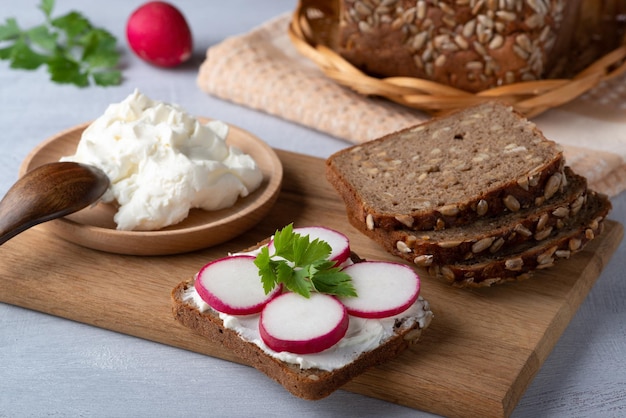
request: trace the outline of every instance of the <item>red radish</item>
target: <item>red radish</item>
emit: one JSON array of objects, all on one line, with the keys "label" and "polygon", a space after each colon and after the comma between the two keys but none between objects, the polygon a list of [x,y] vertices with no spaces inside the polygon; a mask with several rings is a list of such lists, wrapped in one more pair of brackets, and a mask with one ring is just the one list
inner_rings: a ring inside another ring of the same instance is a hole
[{"label": "red radish", "polygon": [[152,1],[142,5],[132,13],[127,23],[126,32],[128,42],[133,51],[141,58],[154,65],[164,67],[172,67],[180,64],[190,58],[192,51],[192,37],[190,29],[182,13],[174,6],[168,3],[160,1]]},{"label": "red radish", "polygon": [[204,266],[200,271],[195,281],[195,288],[200,297],[211,307],[220,312],[232,315],[247,315],[260,312],[268,301],[280,293],[282,286],[276,286],[270,293],[265,294],[258,269],[254,262],[255,256],[237,255],[216,260]]},{"label": "red radish", "polygon": [[[328,259],[334,261],[339,265],[346,261],[350,255],[350,250],[349,239],[343,234],[335,230],[326,227],[316,226],[295,228],[292,231],[303,236],[308,236],[310,241],[317,239],[327,242],[331,248],[331,252]],[[269,247],[270,256],[274,252],[273,247],[273,242],[270,242]]]},{"label": "red radish", "polygon": [[351,265],[343,269],[351,278],[358,296],[339,298],[346,307],[349,314],[359,317],[368,318],[382,318],[402,313],[416,301],[420,292],[420,278],[412,268],[398,263],[367,261]]},{"label": "red radish", "polygon": [[318,293],[314,293],[308,298],[289,292],[280,295],[270,301],[262,310],[259,323],[260,336],[268,347],[277,352],[285,351],[296,354],[308,354],[321,352],[335,345],[346,333],[350,321],[345,307],[334,296]]}]

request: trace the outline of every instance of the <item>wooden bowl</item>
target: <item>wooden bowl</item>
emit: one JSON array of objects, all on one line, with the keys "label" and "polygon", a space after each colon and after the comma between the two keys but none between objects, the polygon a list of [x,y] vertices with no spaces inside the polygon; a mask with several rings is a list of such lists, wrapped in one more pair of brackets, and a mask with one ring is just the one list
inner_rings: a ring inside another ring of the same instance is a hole
[{"label": "wooden bowl", "polygon": [[[63,218],[44,223],[36,226],[67,241],[86,247],[107,252],[129,255],[167,255],[183,253],[210,247],[227,241],[247,231],[264,218],[276,201],[281,187],[283,172],[282,164],[274,151],[269,145],[245,130],[229,125],[227,144],[235,146],[253,157],[262,171],[264,178],[261,186],[247,197],[238,199],[234,206],[217,211],[191,210],[189,216],[181,222],[156,231],[125,231],[117,230],[113,217],[117,209],[113,204],[100,203]],[[62,132],[50,138],[31,151],[20,167],[20,176],[38,166],[59,160],[62,156],[73,155],[83,131],[90,123],[85,123]]]}]

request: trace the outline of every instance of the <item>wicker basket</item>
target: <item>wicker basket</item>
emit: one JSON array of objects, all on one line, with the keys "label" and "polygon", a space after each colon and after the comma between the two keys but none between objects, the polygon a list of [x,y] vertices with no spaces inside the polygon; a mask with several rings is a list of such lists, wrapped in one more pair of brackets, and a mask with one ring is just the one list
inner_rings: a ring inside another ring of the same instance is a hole
[{"label": "wicker basket", "polygon": [[289,35],[293,44],[300,53],[311,60],[322,70],[324,74],[338,83],[366,96],[380,96],[409,107],[418,109],[431,114],[437,114],[489,100],[497,99],[512,105],[515,109],[529,117],[535,116],[551,108],[562,105],[576,98],[603,81],[617,76],[626,72],[626,45],[621,46],[602,57],[570,79],[549,79],[521,82],[493,88],[476,93],[472,93],[424,79],[408,77],[398,77],[376,78],[362,72],[330,48],[331,11],[321,7],[313,1],[300,1],[293,15],[289,28]]}]

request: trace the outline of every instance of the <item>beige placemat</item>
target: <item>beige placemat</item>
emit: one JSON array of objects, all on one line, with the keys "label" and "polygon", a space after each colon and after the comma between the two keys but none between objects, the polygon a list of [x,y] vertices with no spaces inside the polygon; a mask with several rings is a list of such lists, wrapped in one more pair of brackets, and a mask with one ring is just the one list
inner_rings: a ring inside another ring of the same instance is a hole
[{"label": "beige placemat", "polygon": [[[206,93],[316,129],[346,141],[346,146],[367,141],[383,135],[424,121],[430,118],[427,114],[381,99],[363,97],[325,77],[317,67],[298,53],[289,40],[287,30],[291,16],[286,14],[269,21],[246,34],[229,38],[209,49],[198,74],[198,85]],[[603,84],[568,105],[548,111],[534,119],[547,137],[564,145],[568,165],[588,178],[591,187],[612,196],[626,190],[626,75]]]}]

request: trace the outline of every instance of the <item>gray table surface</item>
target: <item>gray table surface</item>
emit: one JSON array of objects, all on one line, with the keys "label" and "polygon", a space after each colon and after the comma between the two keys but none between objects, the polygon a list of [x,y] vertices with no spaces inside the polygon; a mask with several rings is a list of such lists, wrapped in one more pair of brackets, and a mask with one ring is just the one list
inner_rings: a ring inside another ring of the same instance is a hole
[{"label": "gray table surface", "polygon": [[[295,416],[425,416],[429,414],[340,390],[326,399],[314,403],[297,399],[254,369],[86,325],[0,303],[0,416]],[[142,2],[118,0],[87,2],[76,0],[57,0],[57,13],[78,10],[116,35],[123,49],[124,83],[119,87],[82,89],[51,84],[44,69],[32,72],[10,70],[6,61],[0,63],[0,194],[4,194],[16,179],[19,165],[32,148],[55,133],[99,116],[108,104],[122,99],[136,87],[153,98],[179,104],[193,114],[217,118],[251,131],[274,147],[324,157],[348,144],[343,141],[265,114],[210,97],[198,89],[196,83],[197,68],[208,47],[230,36],[245,32],[271,18],[295,8],[296,0],[175,1],[190,21],[195,39],[194,55],[191,62],[179,68],[166,70],[149,66],[130,53],[124,35],[126,18]],[[610,417],[626,415],[626,289],[623,278],[626,267],[626,244],[623,242],[514,411],[514,417],[599,416]],[[11,1],[0,0],[0,21],[13,16],[25,27],[39,23],[38,0]],[[613,199],[614,207],[611,218],[625,223],[626,193]]]}]

